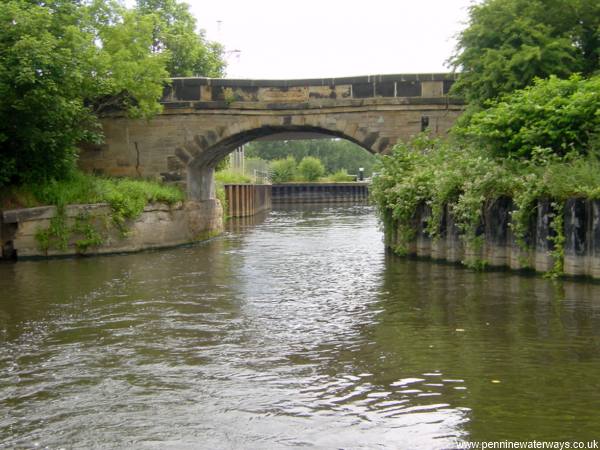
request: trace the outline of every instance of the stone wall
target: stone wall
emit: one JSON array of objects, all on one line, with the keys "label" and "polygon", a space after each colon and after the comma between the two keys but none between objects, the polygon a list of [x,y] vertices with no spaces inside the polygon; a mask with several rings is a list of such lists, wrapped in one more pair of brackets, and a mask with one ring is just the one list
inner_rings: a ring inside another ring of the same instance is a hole
[{"label": "stone wall", "polygon": [[[530,269],[540,272],[549,272],[553,267],[555,262],[551,253],[555,249],[552,237],[556,234],[551,226],[553,211],[550,200],[540,200],[525,236],[525,247],[518,245],[510,226],[510,215],[513,208],[511,199],[503,197],[485,205],[483,219],[476,233],[481,239],[482,245],[476,246],[465,243],[449,211],[445,209],[441,220],[439,237],[433,240],[426,229],[431,213],[430,208],[422,204],[416,211],[412,225],[415,238],[405,246],[408,254],[445,261],[514,269]],[[563,212],[565,241],[563,264],[565,274],[571,276],[585,276],[600,279],[600,200],[570,199],[564,205]],[[394,248],[401,244],[399,234],[387,229],[387,246]]]},{"label": "stone wall", "polygon": [[[108,204],[70,205],[65,208],[65,226],[70,230],[66,247],[62,248],[55,243],[45,250],[39,240],[39,232],[48,229],[57,212],[55,206],[3,211],[1,215],[4,232],[2,234],[2,257],[7,258],[21,258],[131,252],[147,249],[169,247],[206,239],[221,233],[223,229],[223,213],[219,201],[207,201],[205,202],[186,202],[175,205],[157,204],[148,205],[137,219],[126,222],[124,229],[120,230],[112,224],[112,213]],[[86,238],[83,228],[90,224],[103,241],[100,245],[82,245]],[[78,221],[84,225],[77,230],[73,227]]]}]

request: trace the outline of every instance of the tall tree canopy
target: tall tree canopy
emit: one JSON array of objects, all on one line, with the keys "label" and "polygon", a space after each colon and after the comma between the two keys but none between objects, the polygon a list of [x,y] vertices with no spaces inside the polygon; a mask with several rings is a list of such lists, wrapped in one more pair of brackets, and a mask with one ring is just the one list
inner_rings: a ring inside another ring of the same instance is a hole
[{"label": "tall tree canopy", "polygon": [[481,104],[500,95],[530,85],[535,77],[545,78],[552,75],[564,78],[574,73],[582,73],[585,77],[600,69],[600,2],[596,0],[484,0],[481,4],[471,5],[469,25],[460,33],[456,53],[449,62],[461,74],[453,89],[454,92],[463,96],[470,102]]},{"label": "tall tree canopy", "polygon": [[153,42],[152,47],[154,52],[168,51],[169,55],[167,63],[167,69],[172,77],[200,76],[215,77],[220,77],[224,75],[225,64],[223,58],[223,47],[215,42],[211,42],[206,39],[203,31],[197,32],[196,20],[190,12],[187,3],[181,3],[175,0],[137,0],[137,9],[145,15],[152,15],[156,17],[153,33]]},{"label": "tall tree canopy", "polygon": [[530,86],[503,96],[498,100],[489,102],[487,108],[473,114],[466,126],[456,126],[453,133],[475,147],[485,149],[492,155],[501,157],[530,159],[539,154],[562,156],[592,154],[600,157],[600,74],[584,80],[578,75],[573,75],[568,79],[559,79],[553,76],[547,79],[538,79]]},{"label": "tall tree canopy", "polygon": [[327,172],[333,173],[345,168],[349,173],[357,174],[360,167],[364,168],[368,177],[372,172],[373,165],[376,161],[376,157],[363,148],[349,141],[341,139],[309,139],[305,140],[269,141],[253,141],[246,146],[246,155],[250,157],[257,157],[267,160],[281,159],[292,155],[298,162],[306,157],[315,157],[322,161]]},{"label": "tall tree canopy", "polygon": [[[0,137],[0,186],[13,183],[36,182],[64,177],[74,165],[77,154],[77,144],[82,141],[97,141],[102,139],[96,115],[116,106],[125,109],[133,117],[149,117],[160,111],[159,99],[166,79],[171,75],[187,74],[174,67],[186,65],[197,75],[221,75],[224,66],[219,47],[208,42],[194,31],[195,22],[184,7],[173,1],[167,2],[174,11],[171,16],[161,14],[160,9],[151,13],[142,7],[127,10],[117,1],[89,0],[3,0],[0,4]],[[186,40],[194,41],[190,55],[181,48]]]}]

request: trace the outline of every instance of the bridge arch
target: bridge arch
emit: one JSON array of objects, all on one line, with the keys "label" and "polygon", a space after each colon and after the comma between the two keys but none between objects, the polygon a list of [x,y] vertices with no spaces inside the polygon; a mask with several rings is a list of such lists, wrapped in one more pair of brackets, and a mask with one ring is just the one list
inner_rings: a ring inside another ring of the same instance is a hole
[{"label": "bridge arch", "polygon": [[84,145],[79,156],[79,165],[83,170],[114,176],[159,177],[168,182],[180,182],[186,179],[190,200],[211,200],[215,197],[213,176],[216,163],[235,148],[252,140],[278,133],[302,132],[315,133],[347,139],[374,153],[385,153],[399,140],[405,140],[426,128],[436,135],[444,135],[464,109],[463,101],[449,96],[449,90],[454,80],[453,74],[399,74],[301,80],[246,80],[195,78],[176,78],[166,87],[161,100],[163,111],[150,121],[129,118],[121,111],[107,112],[101,119],[105,140],[103,145]]},{"label": "bridge arch", "polygon": [[341,124],[337,122],[321,123],[317,120],[300,121],[297,117],[288,116],[271,120],[266,123],[257,124],[250,121],[246,124],[238,123],[196,134],[193,138],[183,145],[176,148],[175,154],[186,168],[186,175],[188,198],[201,201],[215,199],[215,191],[214,175],[216,164],[230,153],[244,144],[260,138],[279,134],[304,133],[323,135],[345,139],[354,143],[373,153],[384,153],[392,143],[387,137],[380,137],[379,132],[355,125]]}]

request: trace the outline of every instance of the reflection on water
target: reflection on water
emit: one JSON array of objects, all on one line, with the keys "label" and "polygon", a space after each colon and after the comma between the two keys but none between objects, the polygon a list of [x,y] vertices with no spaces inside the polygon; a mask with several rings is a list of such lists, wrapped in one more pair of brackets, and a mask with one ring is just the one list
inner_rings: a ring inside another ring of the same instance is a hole
[{"label": "reflection on water", "polygon": [[457,439],[488,440],[597,440],[600,421],[600,284],[567,282],[559,285],[538,277],[525,277],[506,272],[476,273],[458,267],[386,256],[374,212],[370,207],[296,207],[276,210],[263,218],[232,222],[228,235],[202,244],[165,251],[92,258],[24,262],[0,265],[0,447],[94,448],[277,448],[302,446],[328,448],[454,448]]}]

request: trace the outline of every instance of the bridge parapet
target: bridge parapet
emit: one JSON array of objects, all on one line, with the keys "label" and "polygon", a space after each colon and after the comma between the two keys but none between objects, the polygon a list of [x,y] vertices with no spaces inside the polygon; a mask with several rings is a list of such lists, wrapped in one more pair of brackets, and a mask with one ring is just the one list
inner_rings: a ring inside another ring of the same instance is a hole
[{"label": "bridge parapet", "polygon": [[390,104],[442,104],[447,103],[462,104],[462,100],[449,97],[449,91],[456,78],[455,74],[441,74],[415,74],[375,75],[352,77],[290,80],[260,80],[193,78],[174,78],[171,85],[166,88],[161,101],[167,109],[193,108],[198,109],[221,109],[225,108],[244,109],[283,109],[307,107],[313,106],[318,107],[355,106],[386,103]]}]

